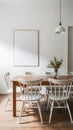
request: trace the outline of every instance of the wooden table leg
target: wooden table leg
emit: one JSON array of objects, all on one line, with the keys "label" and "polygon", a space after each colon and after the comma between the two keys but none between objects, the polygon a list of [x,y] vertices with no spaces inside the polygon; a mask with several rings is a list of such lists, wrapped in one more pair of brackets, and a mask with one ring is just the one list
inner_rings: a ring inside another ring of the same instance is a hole
[{"label": "wooden table leg", "polygon": [[16,82],[13,82],[13,117],[16,117]]}]

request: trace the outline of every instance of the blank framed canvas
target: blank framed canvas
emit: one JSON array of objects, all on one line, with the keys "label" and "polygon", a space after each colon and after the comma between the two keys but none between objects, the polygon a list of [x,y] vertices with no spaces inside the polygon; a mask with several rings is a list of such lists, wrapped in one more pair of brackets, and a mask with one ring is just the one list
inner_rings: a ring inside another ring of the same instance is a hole
[{"label": "blank framed canvas", "polygon": [[35,67],[39,66],[39,31],[37,30],[14,30],[13,33],[13,65],[19,67],[17,66],[21,67],[25,67],[23,66],[28,67]]}]

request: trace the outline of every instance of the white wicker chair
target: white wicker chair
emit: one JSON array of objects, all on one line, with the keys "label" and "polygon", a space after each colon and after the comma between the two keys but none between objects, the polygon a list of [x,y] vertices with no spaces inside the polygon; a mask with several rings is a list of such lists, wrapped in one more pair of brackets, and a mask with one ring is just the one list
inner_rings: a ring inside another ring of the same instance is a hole
[{"label": "white wicker chair", "polygon": [[[7,109],[7,105],[10,100],[12,100],[12,96],[13,92],[12,83],[10,79],[10,72],[8,72],[4,74],[4,78],[6,83],[7,89],[8,97],[5,107],[5,111]],[[20,95],[21,90],[20,87],[16,87],[16,90],[17,96]]]},{"label": "white wicker chair", "polygon": [[[23,114],[25,111],[24,111],[26,107],[26,103],[28,103],[29,107],[27,107],[27,109],[32,108],[38,108],[39,113],[40,117],[41,123],[43,123],[42,112],[41,114],[40,100],[42,97],[40,93],[41,83],[42,83],[42,79],[38,79],[30,80],[31,81],[28,80],[26,81],[22,79],[23,80],[20,80],[18,81],[20,86],[21,86],[21,94],[20,98],[22,101],[22,107],[20,111],[19,119],[19,123],[21,123],[21,118]],[[37,86],[35,87],[34,88],[33,90],[33,85],[34,86]],[[35,103],[35,105],[32,104]],[[39,88],[39,92],[38,90]]]},{"label": "white wicker chair", "polygon": [[73,122],[70,110],[68,103],[69,95],[70,97],[70,92],[72,84],[73,79],[68,79],[66,80],[62,79],[64,80],[49,78],[48,80],[50,83],[49,91],[48,98],[48,107],[50,107],[50,111],[49,122],[50,125],[53,110],[53,108],[65,108],[66,109],[67,107],[68,110],[71,122],[72,124]]}]

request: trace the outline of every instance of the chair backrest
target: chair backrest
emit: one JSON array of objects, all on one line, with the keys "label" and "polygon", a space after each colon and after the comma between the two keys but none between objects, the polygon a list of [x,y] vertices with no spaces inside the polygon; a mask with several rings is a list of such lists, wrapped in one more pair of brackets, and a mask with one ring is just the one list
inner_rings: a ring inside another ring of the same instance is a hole
[{"label": "chair backrest", "polygon": [[[36,100],[38,96],[40,95],[40,88],[41,88],[41,84],[42,84],[43,79],[33,79],[33,80],[27,80],[26,82],[24,79],[20,79],[18,81],[21,88],[21,94],[22,94],[22,96],[25,96],[25,100]],[[39,90],[38,92],[37,90]],[[33,87],[34,87],[34,90]],[[34,86],[35,86],[35,87]],[[38,88],[38,89],[37,89]]]},{"label": "chair backrest", "polygon": [[10,72],[8,72],[4,74],[4,78],[8,89],[12,88],[11,87],[10,74]]},{"label": "chair backrest", "polygon": [[50,83],[50,91],[51,97],[53,94],[55,98],[61,98],[66,97],[68,99],[70,94],[71,86],[72,86],[73,78],[65,80],[63,78],[62,80],[58,79],[49,78],[48,80]]},{"label": "chair backrest", "polygon": [[32,75],[32,72],[25,72],[25,75]]}]

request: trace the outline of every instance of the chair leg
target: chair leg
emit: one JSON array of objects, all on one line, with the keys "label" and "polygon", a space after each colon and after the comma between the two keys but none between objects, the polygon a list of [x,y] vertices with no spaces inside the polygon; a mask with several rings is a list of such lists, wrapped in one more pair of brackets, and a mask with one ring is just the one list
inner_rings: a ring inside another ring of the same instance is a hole
[{"label": "chair leg", "polygon": [[8,97],[5,107],[5,111],[7,106],[7,105],[9,101],[11,95],[9,93]]},{"label": "chair leg", "polygon": [[54,101],[52,101],[50,111],[49,122],[50,125],[52,115],[54,103]]},{"label": "chair leg", "polygon": [[48,109],[49,104],[48,101],[48,94],[47,97],[47,103],[46,112]]},{"label": "chair leg", "polygon": [[66,103],[69,114],[71,122],[72,124],[73,122],[70,109],[67,101],[66,102]]},{"label": "chair leg", "polygon": [[41,110],[39,101],[38,100],[37,104],[40,117],[41,121],[41,124],[43,124],[43,120]]},{"label": "chair leg", "polygon": [[51,105],[50,107],[51,101],[52,100],[48,99],[47,104],[46,112],[47,110],[48,112],[48,107],[50,110]]},{"label": "chair leg", "polygon": [[21,118],[23,111],[24,106],[24,102],[23,100],[22,105],[19,117],[19,123],[20,125]]},{"label": "chair leg", "polygon": [[49,102],[47,98],[47,104],[46,111],[47,111],[49,106]]}]

